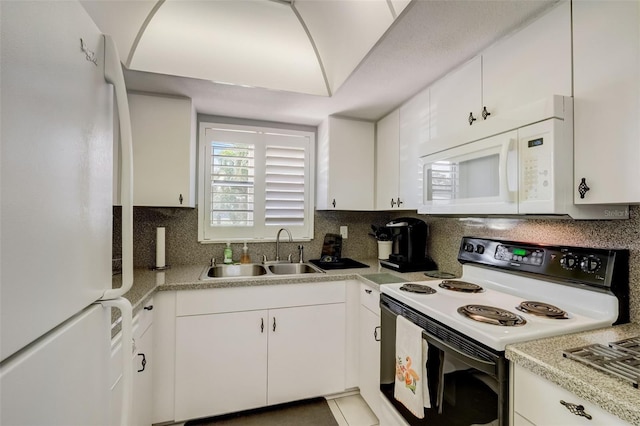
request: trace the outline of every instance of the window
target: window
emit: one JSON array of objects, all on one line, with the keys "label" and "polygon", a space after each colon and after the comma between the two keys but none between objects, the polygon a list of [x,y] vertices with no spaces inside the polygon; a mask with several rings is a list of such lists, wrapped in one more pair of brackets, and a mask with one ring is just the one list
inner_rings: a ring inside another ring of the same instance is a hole
[{"label": "window", "polygon": [[288,228],[297,240],[310,240],[313,236],[313,159],[315,135],[311,132],[224,124],[201,123],[199,145],[200,165],[199,178],[199,241],[206,242],[273,240],[279,228]]}]

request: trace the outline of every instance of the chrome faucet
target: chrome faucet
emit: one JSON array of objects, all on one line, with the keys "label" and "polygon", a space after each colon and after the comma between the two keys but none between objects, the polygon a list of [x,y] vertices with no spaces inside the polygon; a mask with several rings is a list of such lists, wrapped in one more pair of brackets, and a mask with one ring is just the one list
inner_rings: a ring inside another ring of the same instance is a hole
[{"label": "chrome faucet", "polygon": [[278,232],[276,238],[276,251],[275,260],[276,262],[280,261],[279,252],[280,234],[282,231],[286,231],[288,235],[289,239],[289,242],[292,242],[292,237],[290,231],[286,228],[281,228]]}]

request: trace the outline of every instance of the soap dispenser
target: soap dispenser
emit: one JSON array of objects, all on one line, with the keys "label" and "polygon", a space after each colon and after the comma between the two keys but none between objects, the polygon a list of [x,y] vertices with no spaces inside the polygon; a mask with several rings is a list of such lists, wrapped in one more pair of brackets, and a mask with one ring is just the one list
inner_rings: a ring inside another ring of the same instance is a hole
[{"label": "soap dispenser", "polygon": [[232,264],[233,262],[233,258],[232,260],[233,255],[231,247],[230,242],[226,242],[226,248],[224,249],[223,256],[224,260],[223,261],[224,264]]},{"label": "soap dispenser", "polygon": [[242,264],[246,264],[251,263],[251,259],[248,253],[248,249],[247,244],[245,241],[242,250],[243,251],[240,259],[240,263]]}]

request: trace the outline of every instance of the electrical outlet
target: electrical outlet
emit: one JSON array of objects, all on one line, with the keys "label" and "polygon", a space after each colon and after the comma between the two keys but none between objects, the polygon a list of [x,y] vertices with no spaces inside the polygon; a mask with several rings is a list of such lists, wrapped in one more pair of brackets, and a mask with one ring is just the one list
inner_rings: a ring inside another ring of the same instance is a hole
[{"label": "electrical outlet", "polygon": [[344,240],[348,238],[348,227],[346,226],[340,226],[340,234]]}]

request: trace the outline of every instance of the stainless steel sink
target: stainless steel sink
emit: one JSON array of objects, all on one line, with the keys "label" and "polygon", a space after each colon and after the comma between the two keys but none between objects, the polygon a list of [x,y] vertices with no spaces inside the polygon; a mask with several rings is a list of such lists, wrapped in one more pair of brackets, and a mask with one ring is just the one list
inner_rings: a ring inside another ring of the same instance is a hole
[{"label": "stainless steel sink", "polygon": [[214,278],[248,277],[260,276],[265,275],[268,273],[265,267],[259,264],[240,264],[238,265],[223,265],[211,266],[206,269],[200,278],[202,280]]},{"label": "stainless steel sink", "polygon": [[325,272],[311,264],[303,263],[275,263],[267,266],[260,264],[215,265],[206,267],[200,276],[200,280],[209,280],[229,278],[246,278],[262,276],[289,275],[314,274],[320,274]]},{"label": "stainless steel sink", "polygon": [[305,263],[280,263],[278,264],[273,264],[268,266],[269,270],[274,274],[280,275],[295,274],[324,273],[323,271],[309,264]]}]

